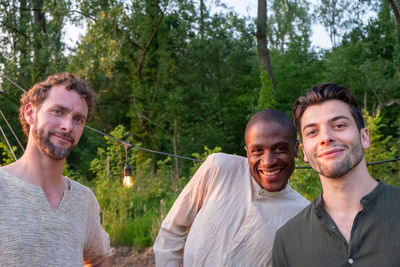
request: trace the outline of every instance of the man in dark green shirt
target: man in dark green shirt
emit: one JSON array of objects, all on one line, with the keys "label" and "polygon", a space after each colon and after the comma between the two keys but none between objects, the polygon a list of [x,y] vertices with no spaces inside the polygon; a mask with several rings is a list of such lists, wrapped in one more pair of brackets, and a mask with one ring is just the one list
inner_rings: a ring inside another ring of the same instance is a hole
[{"label": "man in dark green shirt", "polygon": [[364,157],[363,150],[369,148],[369,134],[362,116],[361,111],[354,97],[349,90],[332,83],[316,85],[303,97],[298,98],[293,109],[295,122],[301,138],[304,158],[320,176],[323,192],[318,198],[279,230],[276,235],[273,250],[272,262],[274,267],[289,266],[364,266],[400,266],[400,189],[387,185],[372,178],[368,171]]}]

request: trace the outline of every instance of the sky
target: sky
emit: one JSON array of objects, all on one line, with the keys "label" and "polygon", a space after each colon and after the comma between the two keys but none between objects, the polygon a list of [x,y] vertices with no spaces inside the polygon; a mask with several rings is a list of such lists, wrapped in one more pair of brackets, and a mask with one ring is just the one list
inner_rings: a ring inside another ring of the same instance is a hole
[{"label": "sky", "polygon": [[[257,17],[257,12],[258,0],[220,0],[220,2],[225,4],[228,8],[232,7],[234,11],[243,16],[250,15],[250,17],[255,18]],[[322,25],[317,24],[313,24],[312,29],[312,37],[311,35],[312,46],[313,46],[325,49],[333,47],[332,46],[328,33],[325,30]],[[316,4],[317,0],[308,0],[312,4]]]},{"label": "sky", "polygon": [[[225,4],[229,8],[231,8],[237,13],[241,16],[249,16],[256,19],[257,14],[257,10],[258,0],[219,0],[219,2]],[[328,33],[325,30],[321,25],[317,24],[313,24],[312,29],[312,34],[311,38],[312,46],[317,48],[328,49],[332,47]],[[68,47],[72,48],[75,47],[76,43],[79,39],[81,35],[85,33],[85,29],[80,29],[72,25],[68,24],[65,29],[66,35],[65,33],[64,39]],[[314,5],[318,0],[308,0]],[[212,4],[217,0],[206,1]]]}]

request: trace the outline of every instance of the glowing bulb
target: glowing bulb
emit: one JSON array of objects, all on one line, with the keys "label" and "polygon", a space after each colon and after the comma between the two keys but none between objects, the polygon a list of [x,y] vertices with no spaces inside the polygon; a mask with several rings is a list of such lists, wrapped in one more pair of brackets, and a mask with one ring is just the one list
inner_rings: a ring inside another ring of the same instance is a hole
[{"label": "glowing bulb", "polygon": [[124,176],[123,181],[123,186],[126,188],[131,188],[134,184],[132,176]]},{"label": "glowing bulb", "polygon": [[131,188],[134,184],[132,176],[131,168],[127,163],[124,168],[124,172],[123,185],[125,188]]}]

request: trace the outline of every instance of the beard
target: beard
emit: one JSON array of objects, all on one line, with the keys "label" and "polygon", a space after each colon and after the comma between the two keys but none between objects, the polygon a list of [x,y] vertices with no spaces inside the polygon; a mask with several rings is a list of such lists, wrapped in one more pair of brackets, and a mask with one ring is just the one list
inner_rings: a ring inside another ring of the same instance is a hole
[{"label": "beard", "polygon": [[321,175],[328,178],[339,178],[343,176],[349,172],[362,161],[363,157],[364,157],[363,150],[361,143],[357,143],[350,146],[339,145],[346,148],[350,148],[348,153],[343,159],[334,161],[329,164],[329,163],[319,161],[315,153],[313,160],[309,162],[313,169]]},{"label": "beard", "polygon": [[33,126],[33,136],[36,144],[39,149],[48,157],[55,160],[61,160],[66,159],[76,146],[75,140],[71,135],[64,133],[57,133],[59,135],[69,138],[71,141],[71,147],[65,148],[59,147],[52,143],[50,139],[51,135],[55,134],[56,132],[52,131],[45,133],[44,129],[39,129],[35,123]]}]

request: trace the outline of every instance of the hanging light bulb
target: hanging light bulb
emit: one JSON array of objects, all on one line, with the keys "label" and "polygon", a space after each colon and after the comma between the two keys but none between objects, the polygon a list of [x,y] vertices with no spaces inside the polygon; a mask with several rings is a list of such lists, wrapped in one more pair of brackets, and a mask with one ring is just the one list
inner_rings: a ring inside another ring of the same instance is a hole
[{"label": "hanging light bulb", "polygon": [[124,167],[124,171],[123,186],[126,188],[131,188],[134,184],[132,176],[132,170],[128,163],[128,151],[132,146],[131,144],[127,144],[125,143],[124,145],[126,153],[126,163]]},{"label": "hanging light bulb", "polygon": [[125,188],[131,188],[134,184],[132,176],[132,171],[130,166],[129,166],[127,162],[124,168],[124,172],[123,185]]}]

